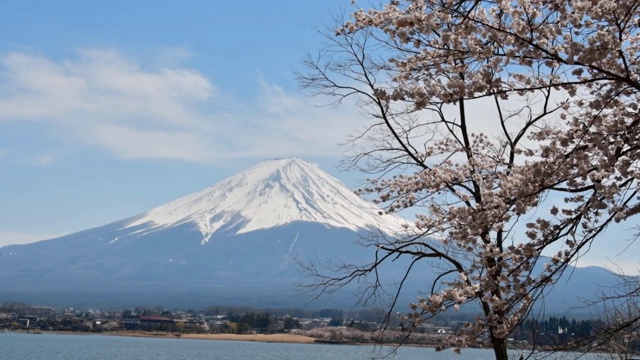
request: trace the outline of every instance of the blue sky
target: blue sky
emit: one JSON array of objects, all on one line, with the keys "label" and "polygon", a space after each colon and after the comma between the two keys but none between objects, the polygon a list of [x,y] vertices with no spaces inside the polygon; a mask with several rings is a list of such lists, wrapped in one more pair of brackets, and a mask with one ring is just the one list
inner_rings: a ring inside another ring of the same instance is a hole
[{"label": "blue sky", "polygon": [[[213,184],[266,158],[296,156],[315,162],[351,187],[360,175],[341,173],[335,170],[346,149],[340,145],[353,130],[362,125],[358,110],[352,107],[330,108],[316,106],[327,102],[306,96],[297,86],[293,74],[306,50],[317,50],[322,39],[313,26],[331,22],[331,14],[350,8],[350,0],[289,1],[69,1],[0,1],[0,212],[0,245],[40,240],[94,227],[132,216]],[[612,260],[632,272],[637,265],[634,246],[627,251],[627,257],[616,256],[622,248],[602,243],[582,263],[610,265]],[[620,243],[628,232],[616,230],[609,233]]]},{"label": "blue sky", "polygon": [[21,242],[73,232],[131,216],[186,194],[197,191],[262,160],[275,157],[298,156],[318,163],[333,174],[343,149],[339,146],[356,111],[317,108],[318,99],[306,98],[292,76],[307,48],[312,51],[321,39],[313,27],[331,19],[331,13],[341,9],[347,1],[330,1],[226,2],[198,1],[0,1],[0,202],[0,244]]}]

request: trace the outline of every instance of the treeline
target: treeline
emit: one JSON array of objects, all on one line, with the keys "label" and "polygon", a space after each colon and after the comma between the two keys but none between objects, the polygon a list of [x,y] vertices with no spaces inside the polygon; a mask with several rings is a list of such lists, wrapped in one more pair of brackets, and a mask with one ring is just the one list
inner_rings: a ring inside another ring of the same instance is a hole
[{"label": "treeline", "polygon": [[596,335],[606,325],[604,321],[596,319],[567,319],[565,316],[559,317],[552,316],[544,320],[532,319],[525,320],[513,334],[514,340],[525,340],[532,344],[551,347],[556,346],[562,346],[574,343],[578,343],[582,340],[589,339]]},{"label": "treeline", "polygon": [[297,329],[301,327],[298,320],[289,316],[281,317],[273,316],[268,313],[250,313],[238,314],[231,312],[227,314],[227,321],[228,322],[214,330],[221,332],[228,332],[240,334],[251,332],[266,333],[275,333]]},{"label": "treeline", "polygon": [[0,313],[16,313],[22,315],[24,315],[28,310],[32,309],[32,306],[28,304],[21,302],[8,301],[8,302],[3,303],[0,307]]},{"label": "treeline", "polygon": [[244,333],[251,330],[255,330],[259,332],[267,332],[270,324],[273,324],[274,320],[269,313],[254,313],[236,314],[232,312],[227,314],[227,318],[229,322],[237,324],[237,333]]},{"label": "treeline", "polygon": [[212,306],[204,309],[204,314],[209,315],[225,315],[234,314],[257,313],[267,313],[273,316],[280,317],[284,317],[288,316],[298,318],[323,318],[342,319],[344,318],[355,319],[359,321],[370,321],[375,322],[382,321],[386,315],[385,311],[373,309],[344,311],[339,309],[316,309],[308,310],[296,308],[267,308],[259,309],[254,307],[232,306]]}]

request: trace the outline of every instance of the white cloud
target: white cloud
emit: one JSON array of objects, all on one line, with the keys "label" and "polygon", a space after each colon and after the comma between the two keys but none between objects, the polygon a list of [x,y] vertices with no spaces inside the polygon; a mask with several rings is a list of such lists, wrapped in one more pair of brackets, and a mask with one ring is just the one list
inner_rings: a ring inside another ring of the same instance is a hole
[{"label": "white cloud", "polygon": [[192,161],[198,161],[205,162],[208,148],[202,137],[192,133],[173,131],[164,131],[148,130],[144,131],[122,126],[106,124],[98,124],[96,127],[96,135],[91,139],[93,143],[109,149],[117,155],[123,158],[159,158]]},{"label": "white cloud", "polygon": [[159,57],[142,64],[114,50],[96,49],[82,49],[75,57],[59,60],[22,52],[0,53],[0,123],[10,121],[32,121],[61,130],[49,133],[62,135],[78,143],[100,148],[116,156],[126,159],[169,159],[205,163],[218,163],[230,158],[247,157],[307,156],[338,155],[341,149],[337,146],[355,126],[358,110],[347,108],[335,109],[314,107],[316,100],[288,93],[283,88],[260,79],[257,83],[261,94],[253,101],[225,96],[223,89],[217,89],[207,76],[195,70],[175,65],[178,61],[192,55],[182,49],[176,49],[173,55],[167,48]]},{"label": "white cloud", "polygon": [[161,68],[173,68],[178,66],[185,61],[193,58],[196,54],[187,49],[183,47],[174,47],[162,46],[154,52],[151,58],[151,62],[154,67]]},{"label": "white cloud", "polygon": [[24,158],[15,160],[13,161],[16,163],[29,166],[40,166],[45,167],[50,165],[59,159],[57,155],[56,155],[50,151],[47,151],[39,155],[33,155],[25,156]]},{"label": "white cloud", "polygon": [[54,162],[56,159],[55,155],[50,152],[46,153],[36,157],[36,163],[42,166],[47,166]]}]

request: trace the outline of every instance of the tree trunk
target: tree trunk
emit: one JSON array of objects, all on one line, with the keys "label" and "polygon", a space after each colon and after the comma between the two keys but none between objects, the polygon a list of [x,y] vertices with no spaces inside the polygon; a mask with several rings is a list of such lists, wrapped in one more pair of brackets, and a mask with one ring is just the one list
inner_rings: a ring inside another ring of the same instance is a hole
[{"label": "tree trunk", "polygon": [[491,341],[495,356],[495,360],[508,360],[507,348],[506,343],[506,339],[502,338],[496,338],[498,337],[491,336]]}]

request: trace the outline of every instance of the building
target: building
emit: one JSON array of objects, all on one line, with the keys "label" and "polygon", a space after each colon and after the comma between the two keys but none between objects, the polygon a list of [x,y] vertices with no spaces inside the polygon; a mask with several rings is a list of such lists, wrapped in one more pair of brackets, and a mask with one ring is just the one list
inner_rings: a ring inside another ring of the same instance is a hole
[{"label": "building", "polygon": [[168,318],[159,316],[139,316],[140,325],[140,329],[147,330],[152,330],[169,331],[173,330],[174,321]]}]

